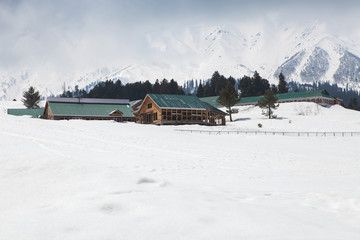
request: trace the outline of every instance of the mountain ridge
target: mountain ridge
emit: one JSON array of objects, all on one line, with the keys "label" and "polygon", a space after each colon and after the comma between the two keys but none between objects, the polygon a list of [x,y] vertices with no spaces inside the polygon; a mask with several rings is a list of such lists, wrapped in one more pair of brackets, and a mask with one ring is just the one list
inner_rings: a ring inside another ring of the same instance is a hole
[{"label": "mountain ridge", "polygon": [[252,75],[255,70],[272,83],[276,83],[278,74],[282,71],[286,77],[286,81],[292,81],[300,83],[306,83],[314,81],[336,83],[340,86],[360,90],[360,66],[359,49],[351,42],[347,42],[340,38],[327,33],[326,26],[318,21],[316,21],[310,25],[302,29],[288,27],[276,29],[264,25],[246,32],[240,27],[235,25],[213,26],[201,24],[174,31],[164,29],[148,33],[144,38],[146,42],[144,57],[137,61],[119,66],[106,66],[80,74],[68,74],[62,75],[50,71],[42,75],[33,70],[28,70],[12,73],[0,71],[0,99],[20,98],[23,91],[30,85],[36,86],[43,96],[54,95],[61,93],[65,84],[67,90],[71,90],[77,85],[81,88],[90,88],[98,82],[113,79],[120,79],[123,83],[149,80],[154,83],[156,79],[168,78],[176,80],[180,83],[187,80],[194,79],[202,80],[210,78],[213,71],[219,71],[222,75],[240,78],[245,75]]}]

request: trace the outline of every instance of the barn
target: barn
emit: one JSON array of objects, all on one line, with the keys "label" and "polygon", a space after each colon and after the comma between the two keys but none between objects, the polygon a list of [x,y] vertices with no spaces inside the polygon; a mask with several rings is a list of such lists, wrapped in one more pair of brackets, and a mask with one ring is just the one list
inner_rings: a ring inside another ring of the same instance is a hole
[{"label": "barn", "polygon": [[129,121],[135,121],[135,117],[133,113],[128,99],[110,99],[76,98],[47,98],[47,100],[44,111],[43,116],[44,119],[63,120],[77,119],[86,120],[113,120],[118,122]]},{"label": "barn", "polygon": [[159,125],[168,124],[192,124],[215,125],[225,125],[225,119],[226,113],[209,104],[202,101],[195,96],[176,95],[166,94],[148,94],[145,98],[138,110],[134,114],[136,115],[138,123],[147,124],[155,124]]}]

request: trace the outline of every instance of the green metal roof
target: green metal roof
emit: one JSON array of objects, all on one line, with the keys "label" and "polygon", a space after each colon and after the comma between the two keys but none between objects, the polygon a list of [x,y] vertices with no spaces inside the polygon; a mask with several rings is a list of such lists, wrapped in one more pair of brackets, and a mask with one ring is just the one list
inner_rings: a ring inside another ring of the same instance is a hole
[{"label": "green metal roof", "polygon": [[122,117],[134,117],[132,112],[132,108],[127,104],[104,104],[82,103],[74,103],[54,102],[48,102],[53,115],[74,116],[109,116],[111,112],[115,110],[119,110],[123,113]]},{"label": "green metal roof", "polygon": [[7,112],[9,115],[20,116],[30,116],[35,118],[39,116],[42,116],[44,111],[44,108],[30,109],[24,108],[26,109],[8,109]]},{"label": "green metal roof", "polygon": [[222,105],[218,102],[217,101],[219,97],[220,96],[210,96],[212,97],[208,97],[198,98],[202,101],[212,105],[212,106],[217,107],[221,107]]},{"label": "green metal roof", "polygon": [[223,114],[227,114],[222,111],[218,109],[210,104],[202,101],[198,98],[195,96],[178,95],[164,94],[148,94],[149,97],[161,108],[167,108],[188,109],[204,109],[218,112]]},{"label": "green metal roof", "polygon": [[319,96],[317,97],[323,97],[331,99],[335,99],[335,98],[329,95],[326,90],[316,90],[318,91],[313,91],[297,92],[280,94],[275,95],[277,96],[279,100],[291,99],[298,98],[306,98]]},{"label": "green metal roof", "polygon": [[262,96],[256,96],[252,97],[245,97],[240,99],[240,104],[243,103],[258,102],[259,100]]},{"label": "green metal roof", "polygon": [[[291,93],[277,94],[276,95],[278,98],[278,100],[295,99],[300,98],[321,97],[332,99],[337,99],[334,97],[329,95],[326,90],[318,90],[316,91],[296,92]],[[221,104],[217,102],[219,96],[214,96],[210,97],[200,98],[200,100],[208,103],[215,107],[219,107],[223,106]],[[240,103],[239,101],[240,104],[245,103],[258,102],[261,97],[264,97],[262,96],[255,96],[253,97],[245,97],[241,98]]]}]

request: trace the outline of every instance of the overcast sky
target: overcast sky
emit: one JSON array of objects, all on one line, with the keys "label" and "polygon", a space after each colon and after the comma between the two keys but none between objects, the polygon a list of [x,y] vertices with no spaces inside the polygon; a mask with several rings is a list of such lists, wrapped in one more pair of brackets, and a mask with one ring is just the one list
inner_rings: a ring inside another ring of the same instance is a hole
[{"label": "overcast sky", "polygon": [[89,0],[51,1],[29,0],[0,0],[0,69],[6,70],[40,68],[50,67],[59,71],[81,70],[122,60],[130,61],[138,57],[144,44],[146,33],[163,29],[174,29],[198,23],[213,24],[221,24],[241,22],[247,22],[272,21],[284,26],[288,23],[300,27],[309,24],[316,19],[325,23],[333,34],[347,35],[356,34],[360,17],[360,1],[332,1],[304,0],[300,1],[252,0],[218,0],[118,0],[111,1]]}]

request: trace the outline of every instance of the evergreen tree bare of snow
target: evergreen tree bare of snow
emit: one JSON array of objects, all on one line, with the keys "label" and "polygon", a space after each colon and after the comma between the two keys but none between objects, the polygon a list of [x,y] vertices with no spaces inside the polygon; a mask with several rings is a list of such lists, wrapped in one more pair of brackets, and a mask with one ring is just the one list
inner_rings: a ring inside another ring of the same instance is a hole
[{"label": "evergreen tree bare of snow", "polygon": [[239,83],[238,88],[241,93],[241,97],[243,97],[260,96],[264,94],[266,90],[270,88],[270,85],[267,79],[263,79],[256,70],[253,76],[254,77],[245,76],[241,79]]},{"label": "evergreen tree bare of snow", "polygon": [[39,91],[36,91],[34,87],[30,86],[28,90],[23,93],[23,97],[22,101],[26,107],[26,108],[31,109],[39,108],[40,96]]},{"label": "evergreen tree bare of snow", "polygon": [[276,103],[278,99],[277,97],[271,89],[267,89],[269,90],[266,90],[264,96],[260,98],[258,102],[258,106],[262,109],[263,109],[262,114],[266,116],[270,119],[272,118],[276,118],[276,115],[273,114],[273,109],[276,110],[279,105],[280,104],[276,104]]},{"label": "evergreen tree bare of snow", "polygon": [[276,95],[278,93],[278,89],[276,85],[275,84],[271,84],[271,88],[270,88]]},{"label": "evergreen tree bare of snow", "polygon": [[200,83],[197,90],[196,96],[200,98],[203,97],[204,97],[204,88],[201,82]]},{"label": "evergreen tree bare of snow", "polygon": [[278,93],[282,94],[280,93],[288,93],[288,89],[286,85],[287,85],[286,80],[285,82],[285,77],[282,72],[280,72],[279,77],[278,92]]},{"label": "evergreen tree bare of snow", "polygon": [[232,114],[233,110],[231,109],[234,105],[240,101],[240,100],[238,97],[238,93],[237,91],[231,82],[229,81],[225,87],[220,92],[220,96],[217,101],[228,109],[227,111],[228,111],[230,118],[231,123],[232,121]]}]

